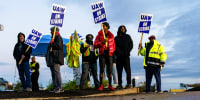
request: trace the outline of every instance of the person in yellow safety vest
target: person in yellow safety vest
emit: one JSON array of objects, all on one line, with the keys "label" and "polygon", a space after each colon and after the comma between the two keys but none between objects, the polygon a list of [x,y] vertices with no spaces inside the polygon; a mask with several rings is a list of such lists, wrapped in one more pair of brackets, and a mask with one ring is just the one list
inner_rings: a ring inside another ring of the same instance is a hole
[{"label": "person in yellow safety vest", "polygon": [[39,62],[38,64],[35,60],[35,57],[32,57],[32,62],[30,63],[30,67],[32,71],[31,77],[32,87],[32,91],[39,91],[38,79],[39,77]]},{"label": "person in yellow safety vest", "polygon": [[[153,35],[149,37],[150,42],[145,43],[145,48],[141,48],[140,54],[143,56],[144,56],[144,60],[143,64],[146,74],[146,92],[150,92],[151,83],[152,79],[153,74],[154,75],[156,80],[156,88],[158,93],[161,93],[161,77],[160,72],[164,66],[165,63],[167,58],[167,55],[165,51],[164,46],[160,44],[154,35]],[[139,46],[142,46],[142,44],[139,44]]]},{"label": "person in yellow safety vest", "polygon": [[97,76],[97,64],[98,54],[97,49],[94,49],[93,46],[93,36],[92,34],[88,34],[86,37],[86,43],[83,43],[81,46],[80,50],[82,54],[82,74],[80,82],[80,89],[83,89],[87,79],[88,79],[89,71],[93,77],[94,82],[96,90],[97,89],[98,89],[100,84]]}]

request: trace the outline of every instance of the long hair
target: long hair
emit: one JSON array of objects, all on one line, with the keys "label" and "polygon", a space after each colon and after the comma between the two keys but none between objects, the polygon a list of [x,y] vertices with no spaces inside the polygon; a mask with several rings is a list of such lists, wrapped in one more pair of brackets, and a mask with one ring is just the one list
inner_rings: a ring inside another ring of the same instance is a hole
[{"label": "long hair", "polygon": [[127,30],[125,26],[124,25],[120,25],[122,26],[119,26],[118,30],[117,35],[120,35],[121,32],[122,34],[121,30],[123,26],[125,28],[125,32],[126,34]]}]

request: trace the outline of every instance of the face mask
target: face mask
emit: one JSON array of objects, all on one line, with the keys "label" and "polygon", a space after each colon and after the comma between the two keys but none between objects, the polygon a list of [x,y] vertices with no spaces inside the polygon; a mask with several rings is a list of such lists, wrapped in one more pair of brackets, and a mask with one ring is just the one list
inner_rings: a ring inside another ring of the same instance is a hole
[{"label": "face mask", "polygon": [[94,40],[92,38],[88,38],[89,42],[90,41]]}]

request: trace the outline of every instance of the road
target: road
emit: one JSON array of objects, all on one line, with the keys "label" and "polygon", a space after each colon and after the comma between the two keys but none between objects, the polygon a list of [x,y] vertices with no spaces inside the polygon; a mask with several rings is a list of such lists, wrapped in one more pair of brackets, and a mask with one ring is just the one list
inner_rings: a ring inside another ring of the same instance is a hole
[{"label": "road", "polygon": [[175,93],[167,93],[159,94],[153,93],[147,94],[143,93],[139,94],[126,95],[122,96],[108,96],[98,97],[82,98],[71,98],[67,100],[200,100],[200,91],[197,92],[191,92]]}]

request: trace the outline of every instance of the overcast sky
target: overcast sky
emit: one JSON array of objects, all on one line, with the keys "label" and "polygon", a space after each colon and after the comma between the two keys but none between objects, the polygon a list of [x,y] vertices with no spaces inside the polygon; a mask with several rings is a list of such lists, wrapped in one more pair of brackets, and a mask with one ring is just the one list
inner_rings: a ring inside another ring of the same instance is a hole
[{"label": "overcast sky", "polygon": [[[115,35],[119,26],[124,24],[127,28],[127,33],[130,34],[134,42],[134,48],[131,53],[131,62],[132,78],[137,77],[136,82],[145,81],[145,75],[144,70],[142,65],[143,61],[143,57],[137,56],[137,52],[138,44],[140,40],[141,34],[137,32],[140,17],[140,13],[146,13],[153,14],[153,19],[150,34],[144,34],[143,43],[148,42],[148,35],[156,35],[157,40],[159,40],[161,44],[163,44],[167,52],[168,58],[165,67],[162,72],[162,81],[163,89],[175,88],[179,86],[179,83],[195,83],[200,82],[199,51],[200,42],[199,40],[200,36],[199,32],[200,32],[199,24],[200,26],[200,21],[198,21],[200,17],[200,1],[198,0],[188,1],[190,0],[104,0],[107,17],[111,27],[110,31]],[[4,31],[0,31],[1,36],[0,43],[1,47],[0,58],[0,77],[4,77],[11,82],[15,81],[14,80],[15,70],[16,67],[14,59],[12,55],[15,43],[17,42],[17,34],[22,31],[27,36],[31,31],[34,28],[38,29],[45,34],[49,34],[51,25],[50,24],[50,19],[52,4],[54,3],[62,5],[67,8],[64,20],[63,26],[60,30],[61,35],[66,38],[75,30],[83,36],[90,33],[96,36],[100,28],[100,24],[94,24],[94,22],[91,10],[90,4],[99,0],[17,0],[13,1],[9,0],[1,0],[0,7],[0,24],[4,24]],[[39,83],[45,86],[51,80],[50,71],[46,66],[44,58],[36,58],[41,65],[40,72]],[[62,67],[62,75],[64,81],[72,80],[72,69],[66,67]],[[123,80],[126,81],[125,74]],[[18,72],[16,72],[17,77],[18,79]]]}]

